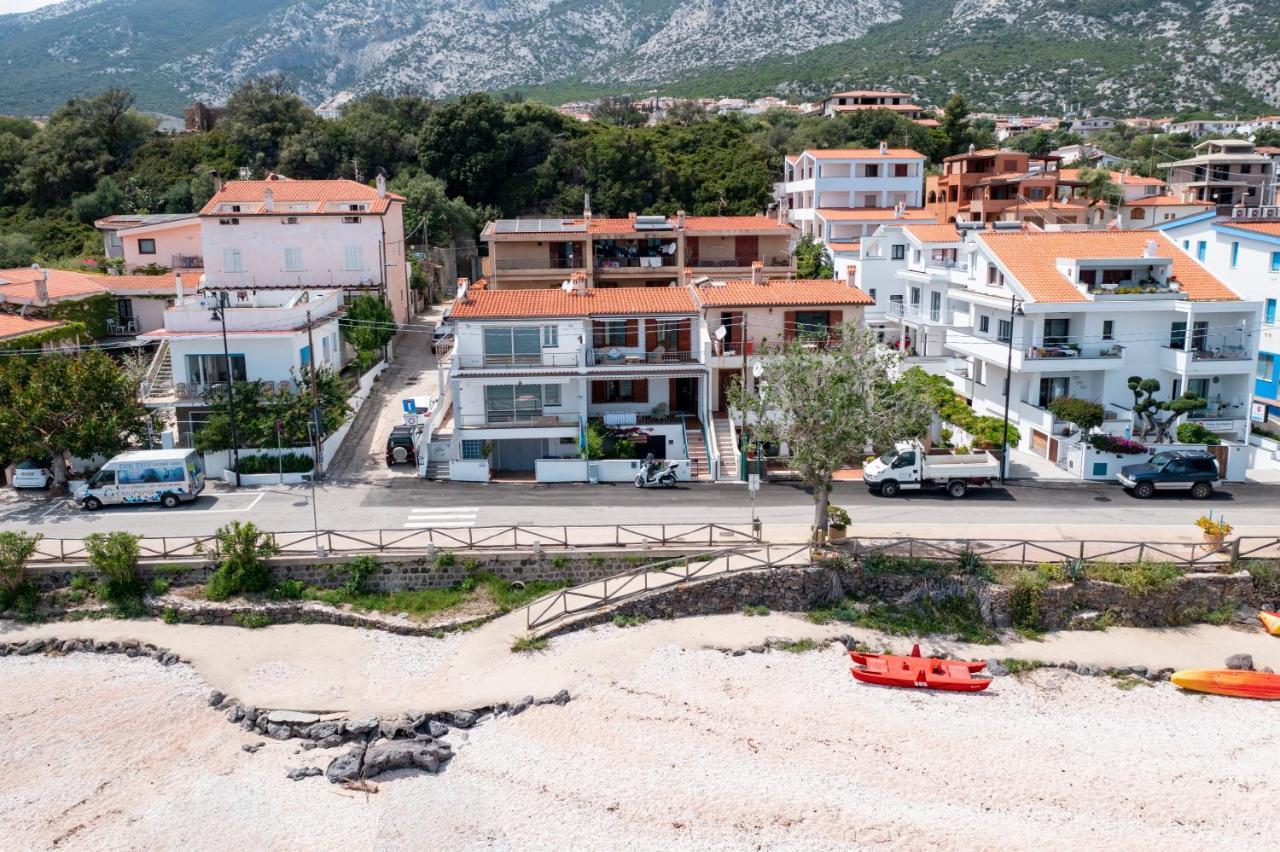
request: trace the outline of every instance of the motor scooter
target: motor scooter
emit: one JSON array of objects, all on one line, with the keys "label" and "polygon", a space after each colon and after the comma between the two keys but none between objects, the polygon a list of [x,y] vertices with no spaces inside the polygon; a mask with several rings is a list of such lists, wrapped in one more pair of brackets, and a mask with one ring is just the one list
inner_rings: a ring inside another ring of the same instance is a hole
[{"label": "motor scooter", "polygon": [[635,486],[639,488],[660,487],[664,488],[675,487],[677,480],[676,471],[678,466],[678,462],[670,461],[661,462],[656,460],[651,452],[646,457],[634,481]]}]

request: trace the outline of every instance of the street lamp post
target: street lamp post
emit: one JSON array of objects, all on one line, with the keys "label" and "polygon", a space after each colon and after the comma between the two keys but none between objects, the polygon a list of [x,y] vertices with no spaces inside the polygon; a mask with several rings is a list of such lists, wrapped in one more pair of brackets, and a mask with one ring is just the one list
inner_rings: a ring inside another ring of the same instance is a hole
[{"label": "street lamp post", "polygon": [[239,447],[234,390],[234,375],[230,357],[225,317],[228,306],[228,299],[226,291],[218,291],[218,307],[214,312],[214,317],[220,321],[228,388],[229,417],[232,445],[232,461],[235,478],[235,483],[237,487],[241,484],[238,453]]},{"label": "street lamp post", "polygon": [[[762,448],[759,436],[759,428],[753,430],[753,440],[755,444],[755,471],[749,471],[748,478],[751,505],[752,531],[754,536],[759,540],[761,531],[761,524],[757,514],[755,500],[761,479],[760,472],[762,459],[761,452]],[[764,371],[762,363],[758,361],[752,367],[752,373],[757,385],[756,390],[761,400],[761,409],[763,409],[763,385],[761,381]],[[744,406],[743,421],[745,427],[746,423],[746,414]],[[763,416],[761,411],[757,416]]]},{"label": "street lamp post", "polygon": [[1011,383],[1013,347],[1014,330],[1017,307],[1017,295],[1011,295],[1010,302],[1009,325],[1009,333],[1006,372],[1004,383],[1004,403],[1002,441],[1002,451],[1000,480],[1002,484],[1006,482],[1009,462],[1009,446],[1008,437]]}]

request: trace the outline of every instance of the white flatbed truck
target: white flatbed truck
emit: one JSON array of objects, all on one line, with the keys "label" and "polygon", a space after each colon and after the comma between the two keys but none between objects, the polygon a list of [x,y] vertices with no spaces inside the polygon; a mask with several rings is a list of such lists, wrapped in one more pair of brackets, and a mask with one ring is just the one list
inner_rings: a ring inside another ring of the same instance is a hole
[{"label": "white flatbed truck", "polygon": [[992,481],[1000,479],[1000,463],[991,453],[984,451],[975,453],[957,454],[949,450],[927,450],[918,440],[897,442],[894,449],[871,461],[864,468],[863,480],[869,489],[885,497],[893,497],[903,490],[944,489],[954,498],[964,498],[972,487],[989,485]]}]

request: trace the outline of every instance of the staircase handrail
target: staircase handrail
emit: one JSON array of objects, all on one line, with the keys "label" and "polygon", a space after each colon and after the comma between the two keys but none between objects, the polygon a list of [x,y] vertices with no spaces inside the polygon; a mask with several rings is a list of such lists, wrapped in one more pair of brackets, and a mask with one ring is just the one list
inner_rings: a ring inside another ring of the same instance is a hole
[{"label": "staircase handrail", "polygon": [[145,399],[149,394],[150,390],[155,383],[156,378],[164,363],[170,359],[169,340],[161,340],[155,355],[139,388],[140,397]]}]

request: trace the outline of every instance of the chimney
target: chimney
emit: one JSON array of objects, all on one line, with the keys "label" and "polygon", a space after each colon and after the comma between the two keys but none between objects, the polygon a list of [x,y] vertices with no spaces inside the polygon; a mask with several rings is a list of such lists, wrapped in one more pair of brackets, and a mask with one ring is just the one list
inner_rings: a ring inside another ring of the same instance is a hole
[{"label": "chimney", "polygon": [[1157,254],[1157,243],[1154,239],[1146,241],[1143,256],[1145,258],[1154,258]]},{"label": "chimney", "polygon": [[182,274],[179,272],[175,274],[175,306],[182,306],[184,302],[184,292]]},{"label": "chimney", "polygon": [[680,283],[683,285],[691,285],[694,277],[694,270],[690,267],[683,267],[681,273],[681,279]]},{"label": "chimney", "polygon": [[763,285],[765,282],[763,264],[761,260],[754,260],[751,266],[752,283],[756,285]]},{"label": "chimney", "polygon": [[683,210],[678,210],[676,217],[676,228],[682,230],[686,227],[686,212]]},{"label": "chimney", "polygon": [[583,214],[583,218],[586,223],[590,223],[592,218],[592,214],[590,202],[590,191],[584,193]]},{"label": "chimney", "polygon": [[882,140],[879,144],[879,152],[881,156],[888,156],[888,146],[886,141]]},{"label": "chimney", "polygon": [[581,270],[576,270],[571,275],[571,292],[576,295],[584,295],[587,289],[587,275],[585,271]]},{"label": "chimney", "polygon": [[41,268],[39,271],[40,275],[34,283],[35,295],[35,304],[39,306],[46,306],[49,304],[48,281],[48,271]]},{"label": "chimney", "polygon": [[212,178],[213,182],[214,193],[216,194],[222,191],[223,187],[223,179],[218,171],[214,170],[209,173]]},{"label": "chimney", "polygon": [[263,194],[263,207],[264,211],[269,213],[274,211],[274,202],[273,191],[269,188],[265,188]]},{"label": "chimney", "polygon": [[376,187],[378,198],[385,198],[387,194],[386,176],[384,171],[380,166],[376,179]]},{"label": "chimney", "polygon": [[628,215],[628,219],[632,229],[634,230],[636,225],[637,217],[637,213],[631,211]]},{"label": "chimney", "polygon": [[976,147],[974,143],[970,143],[968,150],[968,155],[973,155],[976,151]]},{"label": "chimney", "polygon": [[468,291],[470,282],[468,278],[464,277],[458,277],[456,281],[457,299],[464,302],[469,301]]}]

